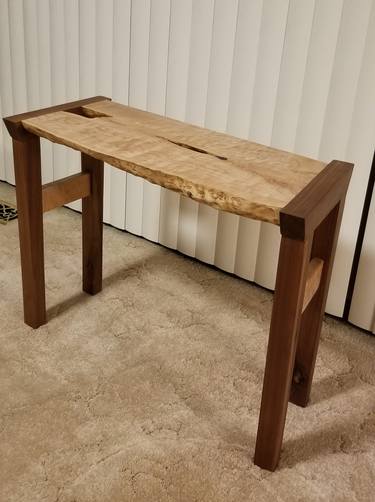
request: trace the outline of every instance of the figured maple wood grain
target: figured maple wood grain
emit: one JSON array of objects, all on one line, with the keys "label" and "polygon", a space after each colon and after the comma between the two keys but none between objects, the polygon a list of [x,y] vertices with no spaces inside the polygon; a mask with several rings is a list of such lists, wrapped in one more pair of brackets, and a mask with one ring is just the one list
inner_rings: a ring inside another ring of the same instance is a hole
[{"label": "figured maple wood grain", "polygon": [[30,132],[73,148],[147,180],[219,209],[262,221],[279,224],[279,211],[288,203],[325,167],[325,163],[272,148],[132,108],[109,101],[104,100],[85,105],[81,109],[82,115],[63,111],[54,112],[23,120],[22,125]]}]

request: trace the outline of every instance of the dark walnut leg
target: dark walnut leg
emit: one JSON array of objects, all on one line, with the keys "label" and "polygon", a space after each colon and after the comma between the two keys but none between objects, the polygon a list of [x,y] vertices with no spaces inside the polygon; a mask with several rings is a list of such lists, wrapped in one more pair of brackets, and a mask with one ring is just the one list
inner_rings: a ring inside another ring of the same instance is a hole
[{"label": "dark walnut leg", "polygon": [[44,271],[43,222],[42,191],[41,176],[40,143],[39,137],[25,133],[21,140],[13,140],[14,165],[15,172],[20,248],[23,290],[24,320],[30,327],[36,328],[46,323],[45,282]]},{"label": "dark walnut leg", "polygon": [[343,162],[333,161],[280,212],[280,228],[282,236],[265,371],[262,397],[254,462],[259,466],[272,471],[278,466],[288,403],[289,400],[298,405],[305,406],[309,398],[332,267],[346,194],[353,166]]},{"label": "dark walnut leg", "polygon": [[91,181],[91,191],[90,195],[82,199],[82,239],[83,261],[83,290],[89,294],[93,295],[101,291],[102,287],[102,259],[103,237],[103,191],[104,169],[103,162],[82,153],[81,158],[82,173],[89,173]]},{"label": "dark walnut leg", "polygon": [[52,182],[42,186],[41,181],[40,143],[39,135],[29,133],[23,122],[28,119],[60,111],[67,111],[82,114],[82,106],[108,99],[101,96],[94,97],[3,118],[4,122],[13,140],[14,162],[17,200],[23,288],[24,312],[24,321],[34,329],[46,322],[43,237],[43,211],[47,211],[81,198],[86,198],[83,205],[84,233],[83,241],[84,253],[84,289],[92,294],[101,289],[101,237],[103,178],[103,163],[86,156],[82,156],[82,169],[83,173]]},{"label": "dark walnut leg", "polygon": [[323,262],[323,266],[321,278],[318,290],[308,305],[303,313],[298,338],[298,342],[293,375],[290,399],[292,403],[303,407],[308,404],[317,354],[322,324],[334,258],[342,215],[344,205],[343,202],[337,205],[322,222],[315,231],[313,239],[311,258],[320,258]]},{"label": "dark walnut leg", "polygon": [[255,454],[255,462],[258,466],[270,470],[275,470],[279,460],[287,410],[299,329],[300,318],[303,302],[306,278],[310,254],[311,243],[307,241],[300,241],[283,237],[281,243],[273,309],[270,330],[266,364]]}]

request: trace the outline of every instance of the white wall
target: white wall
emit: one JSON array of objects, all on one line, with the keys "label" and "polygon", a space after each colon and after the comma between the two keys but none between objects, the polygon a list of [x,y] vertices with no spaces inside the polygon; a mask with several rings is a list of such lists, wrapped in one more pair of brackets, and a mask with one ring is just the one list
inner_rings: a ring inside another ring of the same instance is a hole
[{"label": "white wall", "polygon": [[[270,145],[329,161],[335,158],[356,162],[355,169],[348,196],[327,308],[332,314],[342,314],[357,232],[375,138],[375,40],[375,0],[23,0],[0,0],[0,112],[5,115],[97,94],[110,96],[117,101]],[[105,172],[105,221],[170,247],[270,288],[274,285],[279,238],[279,228],[220,212],[107,166]],[[79,169],[79,155],[43,141],[43,179],[49,181]],[[4,128],[0,137],[0,178],[14,182],[10,140]]]}]

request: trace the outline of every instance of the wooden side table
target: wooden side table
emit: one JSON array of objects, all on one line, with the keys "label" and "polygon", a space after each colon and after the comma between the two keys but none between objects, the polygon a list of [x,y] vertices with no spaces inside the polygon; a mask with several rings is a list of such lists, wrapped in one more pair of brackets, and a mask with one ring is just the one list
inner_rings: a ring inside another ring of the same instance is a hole
[{"label": "wooden side table", "polygon": [[[279,460],[288,401],[304,407],[308,403],[330,277],[346,194],[353,165],[335,160],[328,164],[250,142],[121,105],[100,96],[3,119],[13,140],[23,287],[24,321],[34,329],[46,322],[43,244],[43,212],[82,198],[83,262],[83,290],[94,295],[102,289],[103,162],[219,209],[247,217],[279,225],[282,235],[255,454],[255,463],[264,469],[275,470]],[[80,151],[83,159],[81,173],[41,186],[40,136]]]}]

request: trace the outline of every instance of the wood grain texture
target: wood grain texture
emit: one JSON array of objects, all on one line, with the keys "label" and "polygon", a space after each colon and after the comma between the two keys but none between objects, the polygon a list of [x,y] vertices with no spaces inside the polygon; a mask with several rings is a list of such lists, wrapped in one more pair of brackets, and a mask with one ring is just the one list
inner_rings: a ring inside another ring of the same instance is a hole
[{"label": "wood grain texture", "polygon": [[106,100],[83,105],[77,113],[58,111],[22,120],[22,124],[28,131],[58,143],[64,144],[163,187],[171,189],[193,199],[216,208],[251,218],[279,224],[279,210],[286,205],[324,169],[324,163],[254,143],[118,104]]},{"label": "wood grain texture", "polygon": [[283,236],[302,240],[310,237],[323,220],[334,208],[345,197],[351,177],[353,168],[353,164],[341,161],[334,160],[325,167],[323,171],[301,190],[280,213],[280,229]]},{"label": "wood grain texture", "polygon": [[25,132],[23,141],[13,140],[13,148],[17,203],[21,262],[23,291],[24,317],[25,323],[32,327],[37,328],[46,323],[45,281],[44,270],[43,218],[42,201],[40,146],[40,138]]},{"label": "wood grain texture", "polygon": [[267,354],[262,396],[254,461],[258,466],[273,471],[277,466],[279,460],[292,379],[303,301],[308,265],[310,260],[311,244],[309,240],[303,241],[282,237],[280,248],[278,268]]},{"label": "wood grain texture", "polygon": [[96,96],[80,100],[66,103],[49,107],[43,109],[39,109],[15,115],[3,118],[4,123],[13,139],[21,140],[26,138],[25,134],[25,130],[22,124],[22,121],[28,118],[34,117],[48,113],[56,112],[62,110],[76,110],[82,106],[91,102],[107,100],[110,99],[103,96]]},{"label": "wood grain texture", "polygon": [[90,173],[78,173],[56,181],[43,185],[42,189],[43,201],[43,212],[45,212],[82,198],[86,197],[90,195]]},{"label": "wood grain texture", "polygon": [[89,174],[91,181],[91,191],[89,196],[82,199],[82,254],[83,276],[83,291],[93,295],[102,290],[102,260],[103,238],[103,195],[104,173],[104,163],[83,153],[81,154],[81,170],[83,174]]},{"label": "wood grain texture", "polygon": [[313,258],[310,262],[308,268],[304,297],[302,311],[304,311],[308,305],[315,294],[319,287],[323,268],[324,260],[317,258]]},{"label": "wood grain texture", "polygon": [[345,201],[345,192],[341,200],[324,219],[316,229],[313,236],[311,255],[312,260],[319,258],[324,262],[318,290],[307,306],[303,313],[299,330],[298,341],[293,376],[290,401],[299,406],[306,406],[309,401],[315,365],[318,349],[323,318],[337,243]]}]

